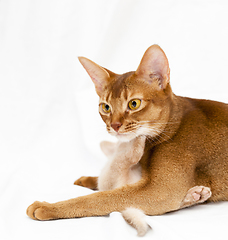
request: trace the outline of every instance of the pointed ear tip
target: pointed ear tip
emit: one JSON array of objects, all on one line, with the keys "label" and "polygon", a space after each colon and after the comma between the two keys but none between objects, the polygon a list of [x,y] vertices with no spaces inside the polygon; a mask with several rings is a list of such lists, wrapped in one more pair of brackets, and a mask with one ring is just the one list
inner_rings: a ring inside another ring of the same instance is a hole
[{"label": "pointed ear tip", "polygon": [[86,58],[82,56],[78,56],[78,60],[81,62],[86,59]]},{"label": "pointed ear tip", "polygon": [[78,56],[78,59],[79,61],[84,67],[88,65],[89,61],[90,62],[92,61],[86,58],[87,57]]},{"label": "pointed ear tip", "polygon": [[150,54],[157,54],[155,55],[163,56],[167,59],[166,53],[164,51],[158,44],[155,44],[151,46],[147,49],[146,53],[147,52]]},{"label": "pointed ear tip", "polygon": [[163,49],[157,44],[154,44],[152,45],[147,49],[158,50],[163,52]]},{"label": "pointed ear tip", "polygon": [[81,64],[83,60],[82,61],[83,57],[79,56],[78,55],[78,59]]},{"label": "pointed ear tip", "polygon": [[159,44],[153,44],[152,47],[155,47],[160,48]]}]

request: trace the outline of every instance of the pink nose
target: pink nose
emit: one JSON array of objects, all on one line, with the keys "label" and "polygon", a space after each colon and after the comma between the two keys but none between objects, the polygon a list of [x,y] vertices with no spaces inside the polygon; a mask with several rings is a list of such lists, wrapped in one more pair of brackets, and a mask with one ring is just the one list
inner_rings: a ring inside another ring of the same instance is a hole
[{"label": "pink nose", "polygon": [[122,125],[122,123],[118,122],[113,122],[115,123],[111,123],[111,126],[117,133]]}]

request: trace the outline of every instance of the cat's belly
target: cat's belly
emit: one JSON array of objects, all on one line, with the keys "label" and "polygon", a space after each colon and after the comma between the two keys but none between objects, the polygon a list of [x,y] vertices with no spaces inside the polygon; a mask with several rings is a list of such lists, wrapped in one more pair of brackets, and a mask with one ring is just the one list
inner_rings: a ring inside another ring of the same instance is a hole
[{"label": "cat's belly", "polygon": [[138,182],[141,178],[142,174],[141,173],[141,167],[139,163],[135,165],[133,165],[130,169],[122,171],[121,169],[114,169],[111,164],[112,163],[107,163],[103,170],[102,171],[98,179],[98,189],[101,191],[111,190],[115,188],[120,187],[127,184],[132,184]]}]

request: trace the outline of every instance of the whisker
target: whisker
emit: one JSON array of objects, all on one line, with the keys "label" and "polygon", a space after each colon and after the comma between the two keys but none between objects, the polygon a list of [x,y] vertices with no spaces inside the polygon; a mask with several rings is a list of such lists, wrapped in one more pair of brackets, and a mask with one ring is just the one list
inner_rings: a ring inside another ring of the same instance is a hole
[{"label": "whisker", "polygon": [[146,136],[146,138],[150,143],[154,143],[156,141],[154,139],[147,135],[143,135],[145,138]]},{"label": "whisker", "polygon": [[[165,131],[161,132],[161,134],[162,134],[169,138],[170,139],[171,139],[169,135],[168,137],[168,135],[163,132]],[[167,130],[167,132],[168,132],[168,131]]]},{"label": "whisker", "polygon": [[131,133],[129,134],[134,134],[136,137],[137,135],[134,130],[130,130],[124,133],[121,133],[127,135],[127,134]]},{"label": "whisker", "polygon": [[138,121],[138,124],[145,123],[158,124],[162,125],[175,124],[179,124],[180,122],[181,121],[173,122],[166,122],[162,123],[164,122],[149,121]]},{"label": "whisker", "polygon": [[170,142],[170,140],[172,140],[170,136],[166,134],[172,133],[171,134],[174,132],[170,131],[160,130],[153,127],[148,126],[146,125],[142,125],[142,129],[143,128],[145,132],[148,132],[148,136],[153,138],[157,140],[160,144],[161,143],[165,141],[166,142]]}]

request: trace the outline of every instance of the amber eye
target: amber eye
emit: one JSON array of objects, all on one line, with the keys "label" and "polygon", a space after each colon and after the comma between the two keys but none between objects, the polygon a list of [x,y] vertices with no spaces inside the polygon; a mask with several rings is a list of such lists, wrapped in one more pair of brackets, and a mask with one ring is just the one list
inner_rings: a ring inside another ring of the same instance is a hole
[{"label": "amber eye", "polygon": [[104,113],[110,113],[111,111],[111,109],[109,105],[104,103],[103,102],[101,106]]},{"label": "amber eye", "polygon": [[129,109],[134,110],[138,109],[139,108],[141,104],[141,100],[139,99],[135,99],[131,100],[128,104]]}]

